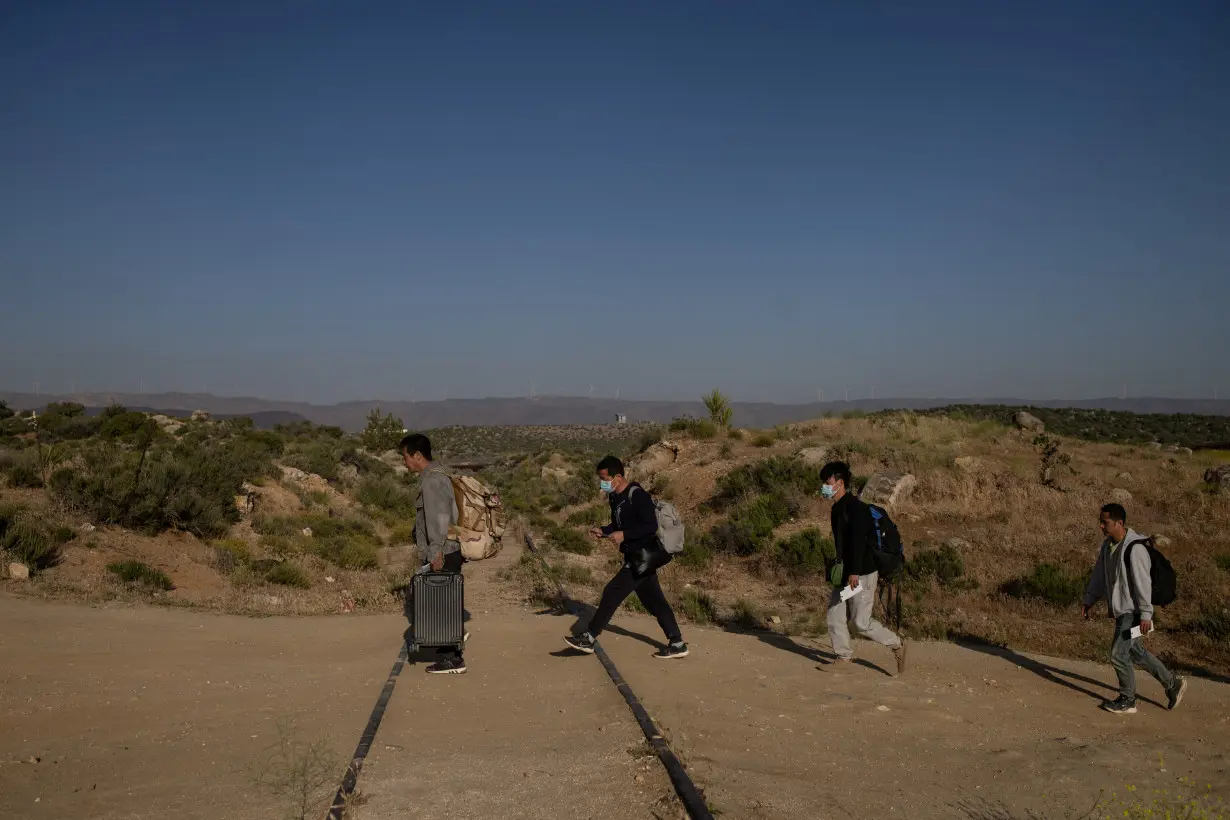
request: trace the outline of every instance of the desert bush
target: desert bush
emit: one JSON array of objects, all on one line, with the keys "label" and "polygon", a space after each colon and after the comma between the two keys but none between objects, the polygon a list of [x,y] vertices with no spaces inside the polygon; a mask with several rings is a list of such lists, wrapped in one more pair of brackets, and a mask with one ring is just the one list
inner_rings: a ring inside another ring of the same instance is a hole
[{"label": "desert bush", "polygon": [[54,542],[59,545],[66,544],[76,539],[78,534],[72,527],[61,525],[54,528],[51,533],[51,537]]},{"label": "desert bush", "polygon": [[722,476],[717,482],[718,492],[712,502],[718,508],[751,494],[778,494],[784,497],[814,494],[820,486],[820,467],[806,465],[796,456],[777,456],[737,468]]},{"label": "desert bush", "polygon": [[1185,625],[1187,630],[1204,636],[1216,642],[1230,640],[1230,600],[1224,600],[1219,602],[1202,601],[1196,615]]},{"label": "desert bush", "polygon": [[1215,556],[1215,563],[1219,569],[1230,574],[1230,553],[1223,553]]},{"label": "desert bush", "polygon": [[108,571],[115,575],[122,581],[126,583],[143,586],[153,590],[168,591],[173,589],[174,585],[169,577],[163,572],[140,561],[131,560],[120,562],[107,565]]},{"label": "desert bush", "polygon": [[571,527],[556,525],[547,532],[547,537],[554,548],[562,551],[580,555],[588,555],[593,552],[594,544],[592,540]]},{"label": "desert bush", "polygon": [[720,522],[711,529],[708,539],[713,549],[745,556],[759,552],[767,546],[775,528],[789,518],[789,506],[784,498],[777,494],[760,494],[740,503],[732,508],[725,521]]},{"label": "desert bush", "polygon": [[724,429],[730,427],[733,415],[733,411],[728,398],[715,388],[711,393],[703,397],[704,404],[709,414],[709,419],[716,427]]},{"label": "desert bush", "polygon": [[413,544],[416,542],[415,533],[415,526],[413,522],[398,525],[392,528],[387,539],[389,544]]},{"label": "desert bush", "polygon": [[340,478],[340,468],[343,447],[336,442],[327,440],[293,444],[282,460],[286,465],[320,476],[330,482],[337,482]]},{"label": "desert bush", "polygon": [[670,432],[687,434],[696,439],[712,439],[717,435],[718,427],[714,422],[707,419],[697,419],[685,416],[673,420],[669,427]]},{"label": "desert bush", "polygon": [[777,442],[777,438],[772,432],[764,431],[760,431],[755,434],[752,440],[752,445],[758,448],[767,448],[772,446]]},{"label": "desert bush", "polygon": [[743,629],[757,629],[763,626],[764,614],[758,605],[741,597],[735,601],[732,608],[731,623],[736,626]]},{"label": "desert bush", "polygon": [[311,540],[313,552],[324,560],[342,569],[357,570],[370,570],[378,567],[377,552],[377,545],[370,541],[346,536],[337,536],[318,538],[314,536]]},{"label": "desert bush", "polygon": [[920,550],[911,558],[907,559],[906,572],[909,578],[919,581],[934,579],[942,586],[948,587],[956,585],[963,578],[965,571],[963,558],[955,548],[949,545],[945,545],[937,550]]},{"label": "desert bush", "polygon": [[270,568],[265,577],[269,583],[287,586],[300,589],[309,589],[312,585],[311,579],[303,569],[296,564],[286,561],[275,564]]},{"label": "desert bush", "polygon": [[607,525],[610,521],[610,506],[605,503],[596,503],[574,512],[567,517],[566,522],[569,526],[583,526],[590,527]]},{"label": "desert bush", "polygon": [[416,495],[406,484],[392,476],[363,478],[358,487],[355,496],[359,503],[368,506],[394,514],[404,519],[414,520],[415,515]]},{"label": "desert bush", "polygon": [[405,434],[404,426],[402,420],[390,414],[382,414],[378,406],[369,413],[366,426],[360,437],[364,447],[371,453],[382,453],[396,448]]},{"label": "desert bush", "polygon": [[661,441],[663,433],[663,428],[658,425],[651,425],[641,432],[633,449],[638,454],[647,450],[655,444]]},{"label": "desert bush", "polygon": [[585,585],[592,583],[593,578],[592,570],[588,567],[576,565],[566,565],[561,573],[561,577],[564,582]]},{"label": "desert bush", "polygon": [[1086,578],[1054,563],[1041,563],[1035,565],[1029,574],[1010,580],[1001,585],[1000,591],[1007,596],[1024,599],[1031,598],[1045,601],[1055,606],[1064,607],[1081,602],[1086,584]]},{"label": "desert bush", "polygon": [[117,412],[109,413],[105,411],[99,431],[99,437],[105,440],[119,440],[134,443],[145,438],[153,438],[157,431],[157,424],[151,418],[140,412],[132,412],[119,408]]},{"label": "desert bush", "polygon": [[1058,475],[1061,469],[1066,468],[1070,469],[1071,456],[1061,450],[1061,443],[1058,439],[1041,433],[1033,439],[1033,444],[1039,455],[1039,482],[1045,486],[1053,488],[1059,488]]},{"label": "desert bush", "polygon": [[812,527],[795,534],[788,538],[778,542],[776,559],[778,564],[791,573],[797,575],[821,574],[825,572],[826,562],[835,557],[835,546],[831,538],[827,537],[820,529]]},{"label": "desert bush", "polygon": [[596,489],[596,480],[580,476],[575,476],[561,483],[548,494],[546,508],[553,512],[558,512],[567,506],[571,506],[589,500],[594,496]]},{"label": "desert bush", "polygon": [[42,477],[34,450],[27,450],[13,460],[7,470],[8,481],[14,488],[40,488],[44,486]]},{"label": "desert bush", "polygon": [[686,618],[695,623],[701,624],[712,623],[718,620],[716,607],[712,599],[707,593],[691,588],[686,588],[682,593],[677,610]]},{"label": "desert bush", "polygon": [[712,553],[708,539],[697,539],[689,538],[685,541],[684,550],[674,558],[681,566],[697,569],[704,569],[712,562]]},{"label": "desert bush", "polygon": [[724,442],[719,450],[718,458],[725,459],[730,459],[733,455],[733,446],[728,442]]},{"label": "desert bush", "polygon": [[45,529],[24,510],[19,508],[10,507],[0,512],[0,552],[8,554],[34,572],[39,572],[54,566],[63,559],[60,546]]}]

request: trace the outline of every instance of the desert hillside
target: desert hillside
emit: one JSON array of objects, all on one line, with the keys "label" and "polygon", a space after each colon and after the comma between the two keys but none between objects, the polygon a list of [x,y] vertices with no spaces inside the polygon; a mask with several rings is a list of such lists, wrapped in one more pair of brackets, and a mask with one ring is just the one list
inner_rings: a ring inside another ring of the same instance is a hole
[{"label": "desert hillside", "polygon": [[[1105,624],[1080,621],[1078,601],[1097,549],[1097,509],[1110,499],[1124,502],[1133,528],[1155,536],[1179,573],[1179,599],[1160,613],[1153,647],[1162,657],[1185,668],[1225,674],[1230,667],[1230,493],[1216,468],[1230,459],[1225,453],[1156,444],[1111,444],[1088,440],[1108,433],[1090,426],[1066,430],[1086,439],[1051,434],[1034,418],[1022,426],[1000,416],[978,419],[964,412],[926,415],[902,412],[824,419],[755,432],[682,418],[667,428],[622,425],[500,428],[448,428],[432,431],[442,461],[464,464],[501,491],[509,514],[528,523],[548,550],[554,578],[526,560],[501,574],[506,583],[529,598],[551,598],[558,578],[578,597],[595,598],[617,559],[583,532],[607,514],[590,471],[596,459],[609,451],[629,458],[631,477],[680,507],[688,526],[688,550],[662,572],[669,596],[692,622],[814,636],[824,631],[824,559],[832,550],[826,504],[816,497],[819,467],[826,459],[848,459],[866,493],[887,505],[906,541],[908,568],[902,587],[904,632],[918,637],[970,639],[1085,658],[1105,655]],[[113,408],[95,417],[70,404],[53,406],[36,421],[12,415],[0,421],[0,537],[7,588],[17,593],[84,601],[127,600],[255,614],[310,614],[394,610],[417,557],[412,547],[415,486],[392,449],[402,430],[401,420],[374,412],[362,435],[302,422],[260,432],[242,419],[177,419]],[[1097,424],[1137,430],[1136,417],[1109,415]]]}]

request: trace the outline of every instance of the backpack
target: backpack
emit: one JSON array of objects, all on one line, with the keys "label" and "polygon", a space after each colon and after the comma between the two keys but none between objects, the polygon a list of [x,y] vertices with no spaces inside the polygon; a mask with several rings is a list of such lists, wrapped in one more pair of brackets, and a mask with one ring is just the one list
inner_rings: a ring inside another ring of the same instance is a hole
[{"label": "backpack", "polygon": [[[685,537],[684,525],[676,508],[672,502],[653,499],[651,495],[651,500],[654,505],[658,524],[657,537],[659,542],[667,553],[673,555],[683,553]],[[642,489],[639,485],[631,484],[629,488],[629,500],[633,489]]]},{"label": "backpack", "polygon": [[1124,555],[1124,564],[1128,574],[1129,590],[1133,597],[1135,596],[1135,585],[1132,573],[1130,549],[1143,544],[1148,553],[1150,560],[1151,598],[1150,603],[1155,606],[1165,606],[1173,602],[1177,596],[1177,577],[1172,565],[1156,547],[1151,536],[1128,544],[1129,552]]},{"label": "backpack", "polygon": [[904,551],[903,544],[899,531],[883,507],[867,503],[872,518],[875,534],[875,541],[873,553],[880,578],[889,583],[893,582],[904,567]]},{"label": "backpack", "polygon": [[477,561],[493,557],[500,551],[506,523],[499,495],[473,475],[456,475],[439,470],[450,479],[458,512],[458,523],[449,526],[448,537],[459,542],[464,561]]}]

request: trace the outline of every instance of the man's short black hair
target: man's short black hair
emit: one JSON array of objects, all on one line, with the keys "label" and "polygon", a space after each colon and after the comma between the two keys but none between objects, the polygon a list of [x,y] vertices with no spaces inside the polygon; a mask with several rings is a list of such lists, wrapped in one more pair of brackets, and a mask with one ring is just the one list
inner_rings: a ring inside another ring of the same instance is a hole
[{"label": "man's short black hair", "polygon": [[419,453],[428,461],[432,461],[432,452],[430,440],[424,435],[420,433],[417,433],[408,435],[401,440],[399,447],[399,452],[407,454]]},{"label": "man's short black hair", "polygon": [[851,487],[852,479],[851,469],[848,463],[840,461],[826,463],[822,469],[820,475],[820,480],[822,484],[827,483],[829,479],[835,477],[843,481],[848,490]]},{"label": "man's short black hair", "polygon": [[624,476],[624,464],[620,459],[613,455],[608,455],[599,461],[596,468],[596,472],[601,472],[605,470],[610,477],[620,476]]},{"label": "man's short black hair", "polygon": [[1108,515],[1109,519],[1115,522],[1126,523],[1126,511],[1124,507],[1117,503],[1108,503],[1101,508],[1101,513]]}]

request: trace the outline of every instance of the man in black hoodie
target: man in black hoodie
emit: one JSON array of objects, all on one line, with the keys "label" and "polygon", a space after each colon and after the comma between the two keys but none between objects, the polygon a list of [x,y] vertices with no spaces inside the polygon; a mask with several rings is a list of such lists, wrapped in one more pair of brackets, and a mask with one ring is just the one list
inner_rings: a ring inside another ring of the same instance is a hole
[{"label": "man in black hoodie", "polygon": [[646,610],[655,617],[666,636],[668,645],[653,656],[660,659],[676,659],[688,656],[688,647],[684,642],[675,616],[663,593],[654,568],[644,571],[641,558],[646,550],[660,559],[663,549],[657,538],[657,510],[648,492],[639,485],[625,480],[623,463],[614,456],[606,456],[596,466],[600,489],[607,493],[611,511],[611,524],[591,530],[593,536],[607,538],[617,544],[625,559],[622,567],[605,588],[600,603],[586,631],[564,639],[571,647],[587,654],[594,653],[596,639],[609,623],[616,610],[629,595],[635,592]]},{"label": "man in black hoodie", "polygon": [[[904,673],[906,665],[906,648],[902,640],[872,617],[878,576],[874,552],[875,527],[869,507],[848,490],[851,480],[850,466],[843,462],[831,462],[823,467],[821,473],[821,495],[834,501],[831,513],[831,522],[839,569],[831,580],[834,587],[830,600],[827,618],[828,631],[839,663],[849,663],[853,658],[848,624],[862,637],[878,642],[892,649],[897,662],[898,674]],[[844,601],[841,596],[844,589],[860,590]]]}]

